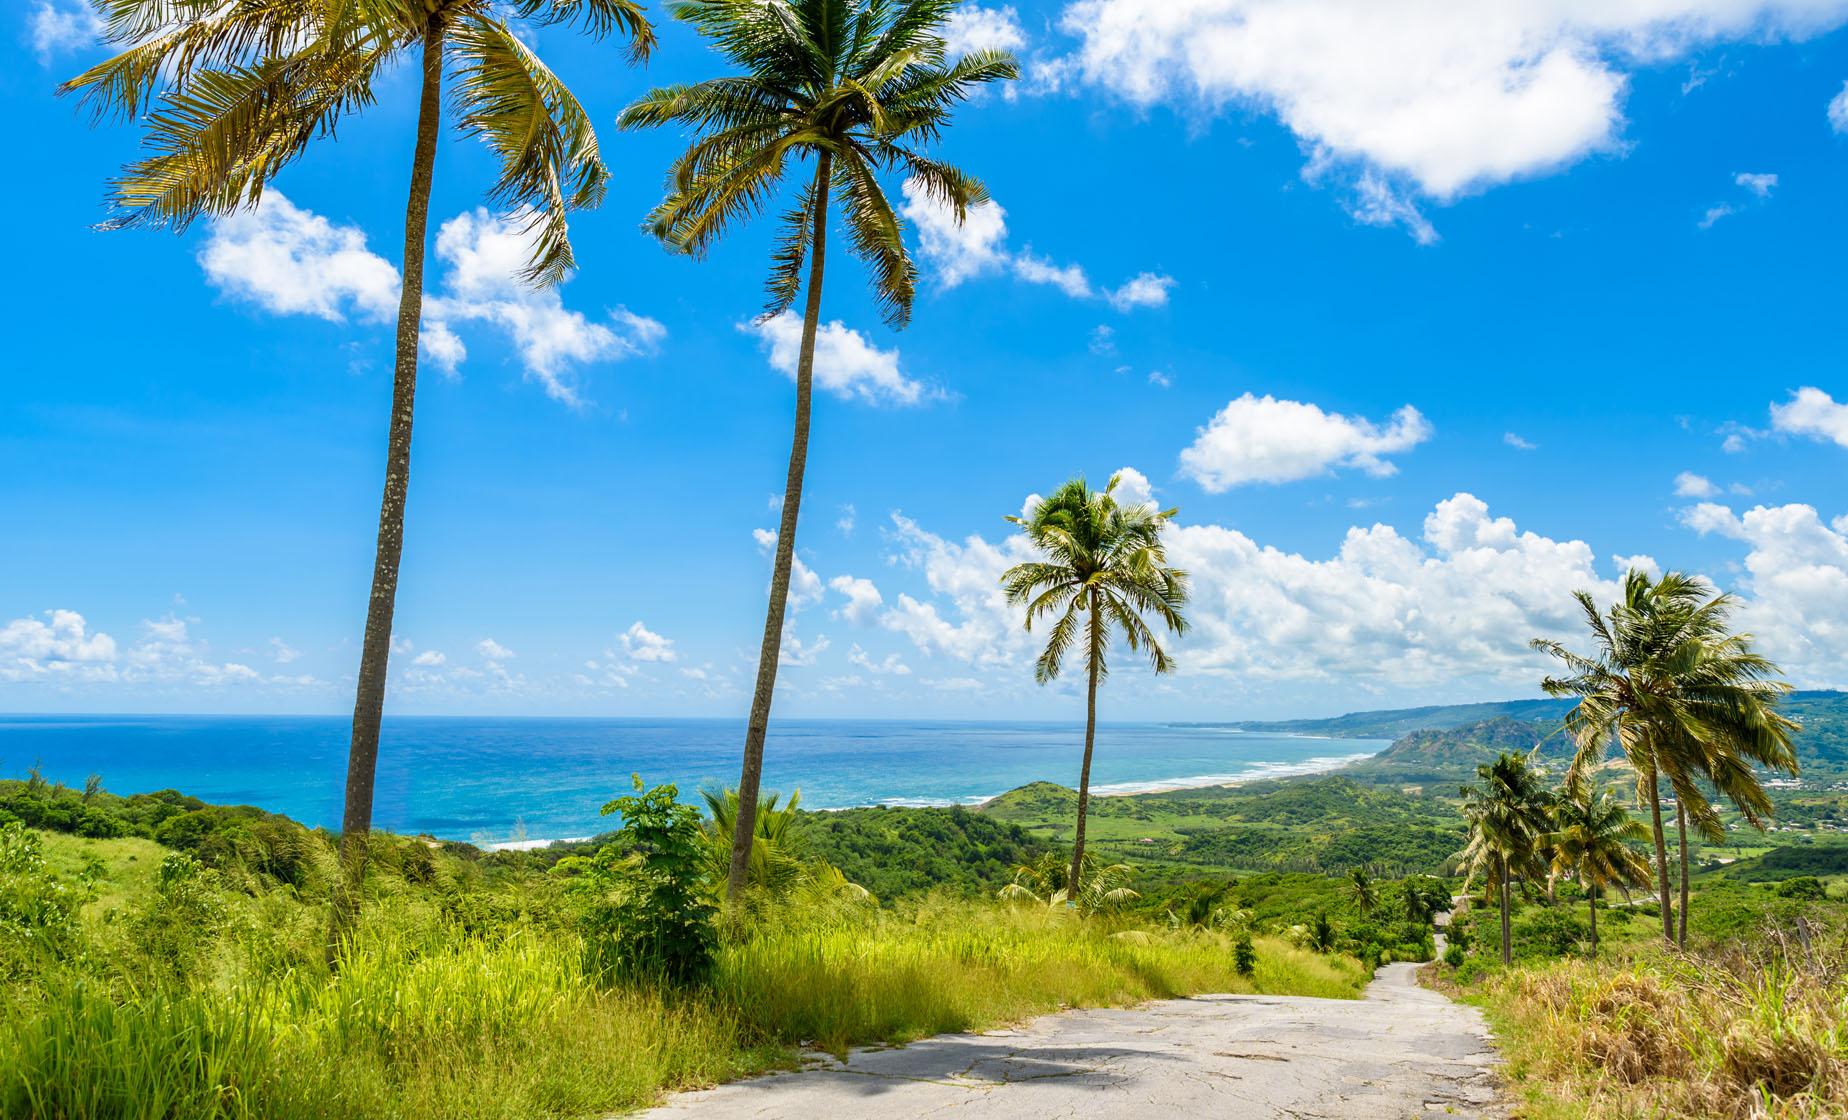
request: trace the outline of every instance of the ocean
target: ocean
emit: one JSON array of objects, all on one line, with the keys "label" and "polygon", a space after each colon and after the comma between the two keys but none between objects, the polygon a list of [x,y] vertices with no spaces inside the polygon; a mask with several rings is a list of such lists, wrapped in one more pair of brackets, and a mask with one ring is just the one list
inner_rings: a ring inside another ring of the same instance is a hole
[{"label": "ocean", "polygon": [[[689,800],[702,788],[735,785],[743,734],[742,720],[405,717],[385,720],[376,785],[375,825],[393,831],[510,846],[593,835],[610,827],[599,806],[629,788],[632,772],[649,784],[674,781]],[[339,822],[349,724],[345,717],[43,716],[0,715],[0,777],[21,777],[34,764],[49,779],[79,786],[94,773],[111,792],[126,794],[173,788],[212,802],[254,805],[314,825],[335,827]],[[763,780],[765,790],[800,791],[803,808],[971,804],[1038,779],[1075,786],[1082,747],[1082,725],[1058,723],[861,720],[779,720],[769,733]],[[1209,785],[1330,769],[1385,748],[1385,741],[1251,734],[1230,729],[1150,723],[1100,724],[1093,770],[1093,792],[1106,794]]]}]

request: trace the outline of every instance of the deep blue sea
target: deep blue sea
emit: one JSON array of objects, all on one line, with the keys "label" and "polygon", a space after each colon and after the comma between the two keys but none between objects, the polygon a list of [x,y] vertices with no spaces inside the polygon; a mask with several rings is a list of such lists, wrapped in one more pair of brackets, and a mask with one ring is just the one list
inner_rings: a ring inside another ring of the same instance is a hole
[{"label": "deep blue sea", "polygon": [[[687,799],[703,788],[736,784],[743,721],[688,719],[570,719],[445,717],[386,719],[378,768],[375,823],[383,829],[485,843],[584,837],[613,823],[599,816],[600,805],[629,787],[632,771],[649,783],[676,781]],[[20,777],[36,763],[48,779],[78,785],[95,773],[110,791],[125,794],[171,787],[213,802],[257,805],[313,825],[338,825],[349,725],[345,717],[0,716],[0,777]],[[799,790],[804,808],[972,803],[1038,779],[1076,785],[1083,727],[1057,723],[786,720],[773,723],[766,750],[764,789]],[[1093,790],[1111,794],[1315,771],[1385,748],[1384,741],[1261,735],[1221,729],[1153,724],[1101,724],[1093,769]]]}]

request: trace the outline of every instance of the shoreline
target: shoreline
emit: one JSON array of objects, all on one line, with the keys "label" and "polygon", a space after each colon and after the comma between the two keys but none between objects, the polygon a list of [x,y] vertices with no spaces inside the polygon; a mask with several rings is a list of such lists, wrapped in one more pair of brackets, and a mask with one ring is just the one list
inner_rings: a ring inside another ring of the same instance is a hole
[{"label": "shoreline", "polygon": [[[1090,792],[1093,797],[1122,797],[1218,788],[1234,788],[1261,781],[1310,776],[1336,772],[1354,763],[1375,756],[1376,750],[1342,755],[1321,756],[1288,763],[1258,763],[1247,769],[1233,773],[1186,776],[1094,785]],[[1011,791],[958,799],[920,799],[888,798],[860,805],[824,807],[806,810],[816,812],[842,812],[860,808],[949,808],[958,806],[978,810]],[[547,839],[525,839],[482,845],[486,851],[526,851],[541,850],[553,844],[582,843],[594,836]]]}]

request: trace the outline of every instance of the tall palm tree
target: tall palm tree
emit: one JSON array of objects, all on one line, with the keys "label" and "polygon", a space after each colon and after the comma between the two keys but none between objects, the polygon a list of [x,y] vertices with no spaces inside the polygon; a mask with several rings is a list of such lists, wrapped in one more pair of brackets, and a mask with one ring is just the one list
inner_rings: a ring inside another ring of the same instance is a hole
[{"label": "tall palm tree", "polygon": [[1524,755],[1503,752],[1496,760],[1477,766],[1479,785],[1462,787],[1463,809],[1470,835],[1462,856],[1466,869],[1466,886],[1480,873],[1497,893],[1500,910],[1501,957],[1504,964],[1511,962],[1511,882],[1517,878],[1528,881],[1546,874],[1539,852],[1541,839],[1549,830],[1548,797]]},{"label": "tall palm tree", "polygon": [[[668,195],[649,217],[649,229],[671,248],[701,257],[732,227],[762,210],[777,192],[791,164],[813,159],[782,218],[768,286],[767,318],[788,310],[806,278],[806,298],[796,373],[795,419],[768,605],[738,787],[741,817],[753,816],[779,659],[807,457],[815,342],[819,324],[830,205],[838,199],[852,250],[869,269],[875,298],[889,324],[901,328],[909,318],[917,274],[903,241],[904,226],[878,176],[901,171],[961,219],[988,196],[980,182],[921,150],[939,139],[953,108],[981,84],[1017,77],[1016,63],[1006,52],[974,51],[952,62],[946,58],[943,29],[956,0],[676,0],[667,9],[706,37],[740,74],[654,90],[620,114],[623,128],[687,126],[699,136],[670,169]],[[728,876],[728,899],[740,900],[746,884],[750,834],[739,833]]]},{"label": "tall palm tree", "polygon": [[1026,606],[1025,626],[1029,631],[1038,619],[1054,617],[1036,666],[1036,678],[1042,685],[1059,677],[1068,652],[1081,640],[1087,679],[1087,717],[1079,786],[1071,880],[1076,882],[1084,854],[1090,776],[1095,738],[1097,689],[1107,672],[1107,652],[1119,634],[1132,651],[1145,651],[1156,674],[1171,672],[1174,664],[1143,616],[1149,613],[1176,635],[1184,634],[1188,624],[1180,612],[1188,597],[1189,574],[1168,565],[1161,535],[1178,510],[1158,511],[1151,502],[1121,506],[1112,495],[1120,478],[1113,476],[1103,491],[1093,491],[1081,477],[1066,482],[1025,517],[1009,517],[1046,559],[1015,565],[1000,580],[1009,604]]},{"label": "tall palm tree", "polygon": [[342,121],[374,104],[376,79],[403,60],[414,61],[420,74],[417,125],[412,148],[386,467],[351,733],[341,843],[343,868],[333,927],[336,936],[352,917],[364,866],[405,515],[422,310],[427,221],[446,76],[459,130],[488,144],[500,175],[488,194],[493,202],[521,216],[534,246],[522,278],[535,285],[555,284],[575,266],[566,226],[570,212],[599,203],[608,177],[589,118],[569,90],[516,34],[507,17],[539,24],[577,22],[593,36],[623,35],[633,61],[645,59],[654,38],[637,0],[351,0],[98,0],[107,22],[107,40],[125,49],[60,87],[79,96],[99,117],[146,120],[145,154],[111,184],[112,227],[165,226],[181,231],[201,216],[220,216],[259,204],[265,186],[320,139],[333,140]]},{"label": "tall palm tree", "polygon": [[[1708,783],[1757,825],[1769,816],[1772,807],[1753,765],[1797,772],[1791,736],[1800,726],[1776,710],[1789,688],[1774,663],[1752,651],[1752,636],[1730,631],[1731,599],[1700,578],[1670,571],[1657,580],[1634,568],[1625,575],[1619,601],[1603,611],[1586,591],[1574,593],[1594,638],[1596,650],[1590,657],[1574,653],[1555,640],[1535,639],[1531,645],[1561,661],[1569,675],[1541,682],[1548,695],[1578,698],[1565,724],[1577,744],[1574,772],[1597,765],[1614,742],[1637,776],[1638,796],[1650,806],[1663,934],[1670,943],[1685,944],[1687,825],[1691,822],[1711,837],[1720,835],[1718,820],[1701,783]],[[1662,805],[1662,783],[1667,782],[1675,796],[1682,857],[1681,924],[1675,924]]]},{"label": "tall palm tree", "polygon": [[1606,792],[1597,789],[1587,774],[1571,774],[1552,807],[1553,830],[1548,837],[1554,871],[1574,875],[1587,895],[1591,949],[1594,956],[1598,947],[1596,908],[1599,893],[1611,886],[1622,888],[1647,885],[1650,874],[1649,860],[1633,845],[1648,842],[1651,830],[1633,818],[1627,808]]}]

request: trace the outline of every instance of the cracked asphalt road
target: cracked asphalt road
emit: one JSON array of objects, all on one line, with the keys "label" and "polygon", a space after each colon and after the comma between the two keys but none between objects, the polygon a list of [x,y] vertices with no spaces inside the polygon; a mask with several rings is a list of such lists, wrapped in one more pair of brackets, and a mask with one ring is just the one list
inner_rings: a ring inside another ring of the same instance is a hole
[{"label": "cracked asphalt road", "polygon": [[945,1114],[989,1120],[1034,1120],[1086,1116],[1137,1118],[1235,1117],[1241,1120],[1397,1120],[1409,1117],[1499,1117],[1493,1050],[1479,1012],[1416,985],[1414,964],[1398,963],[1384,967],[1361,1001],[1272,996],[1220,995],[1156,1002],[1132,1009],[1071,1011],[1042,1017],[1010,1031],[932,1037],[898,1049],[853,1052],[847,1060],[683,1094],[642,1115],[653,1120],[761,1120],[767,1118],[908,1120]]}]

